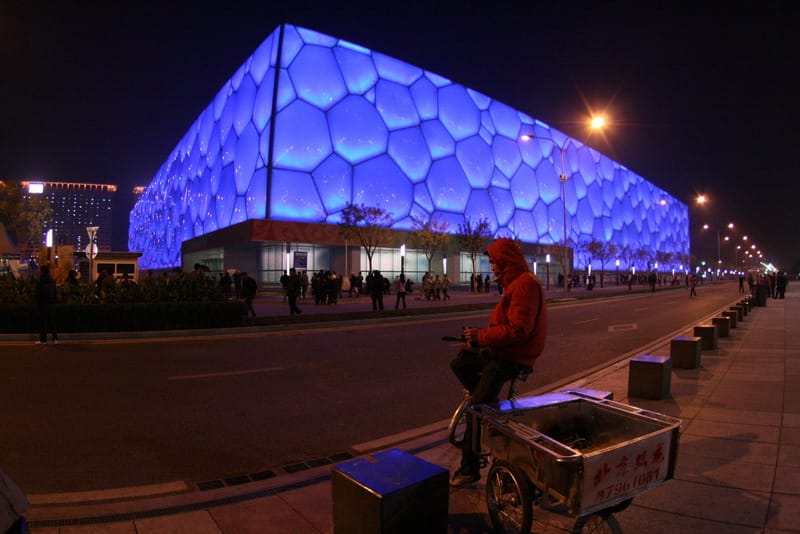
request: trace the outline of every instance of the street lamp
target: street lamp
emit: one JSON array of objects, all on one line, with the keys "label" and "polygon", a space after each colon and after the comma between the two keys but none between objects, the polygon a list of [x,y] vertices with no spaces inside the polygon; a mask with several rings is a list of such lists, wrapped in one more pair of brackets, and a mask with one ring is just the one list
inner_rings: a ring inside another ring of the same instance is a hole
[{"label": "street lamp", "polygon": [[547,253],[546,258],[546,289],[549,290],[550,284],[550,280],[549,276],[550,272],[549,266],[550,268],[551,255]]},{"label": "street lamp", "polygon": [[[568,241],[566,191],[566,187],[567,177],[565,173],[565,149],[553,139],[549,137],[537,137],[532,134],[524,134],[520,138],[525,141],[536,139],[537,140],[542,140],[551,142],[558,150],[560,155],[560,172],[559,176],[563,211],[563,249],[561,267],[562,267],[563,287],[564,296],[566,297],[568,292],[567,281]],[[548,257],[548,285],[547,289],[549,289],[549,254]],[[602,122],[597,126],[602,128]]]},{"label": "street lamp", "polygon": [[89,259],[89,284],[93,283],[94,279],[93,265],[93,261],[97,255],[97,247],[94,241],[99,229],[99,226],[91,226],[86,228],[89,239],[89,243],[86,248],[85,252]]},{"label": "street lamp", "polygon": [[400,248],[401,262],[401,276],[404,277],[404,262],[405,258],[406,248],[405,244],[402,244]]}]

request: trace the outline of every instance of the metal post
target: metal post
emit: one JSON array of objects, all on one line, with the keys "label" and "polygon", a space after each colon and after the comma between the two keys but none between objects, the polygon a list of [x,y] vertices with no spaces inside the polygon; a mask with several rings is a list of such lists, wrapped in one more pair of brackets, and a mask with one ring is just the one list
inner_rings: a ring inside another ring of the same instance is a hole
[{"label": "metal post", "polygon": [[549,279],[550,270],[549,270],[551,258],[550,254],[546,254],[546,289],[549,290],[550,286],[550,277]]}]

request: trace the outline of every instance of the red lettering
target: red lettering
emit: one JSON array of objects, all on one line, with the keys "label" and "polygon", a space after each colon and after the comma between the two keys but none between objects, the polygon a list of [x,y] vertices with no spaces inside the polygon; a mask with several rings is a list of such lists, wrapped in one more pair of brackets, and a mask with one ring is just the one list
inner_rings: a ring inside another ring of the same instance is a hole
[{"label": "red lettering", "polygon": [[623,456],[618,463],[616,467],[617,472],[617,476],[623,476],[629,471],[628,456]]},{"label": "red lettering", "polygon": [[596,488],[605,478],[611,470],[605,462],[597,471],[593,477],[593,484]]},{"label": "red lettering", "polygon": [[659,464],[664,462],[665,458],[663,452],[663,444],[659,443],[656,449],[653,454],[652,459],[652,464]]},{"label": "red lettering", "polygon": [[640,468],[646,468],[648,465],[647,455],[647,451],[643,451],[636,456],[635,463],[635,470],[638,470]]}]

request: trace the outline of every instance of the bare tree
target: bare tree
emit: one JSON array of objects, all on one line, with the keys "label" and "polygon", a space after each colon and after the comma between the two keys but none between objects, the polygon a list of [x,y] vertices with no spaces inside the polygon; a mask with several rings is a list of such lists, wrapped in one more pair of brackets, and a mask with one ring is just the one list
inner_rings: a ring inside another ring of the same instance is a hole
[{"label": "bare tree", "polygon": [[586,245],[589,252],[600,264],[601,268],[600,287],[603,288],[603,281],[605,269],[605,265],[617,254],[618,249],[616,244],[592,240]]},{"label": "bare tree", "polygon": [[392,219],[391,214],[379,207],[371,207],[349,203],[342,211],[342,220],[339,224],[340,233],[346,239],[355,239],[363,246],[368,258],[369,272],[372,272],[373,257],[377,247],[388,241],[391,234],[389,226]]},{"label": "bare tree", "polygon": [[422,250],[428,262],[428,271],[433,272],[432,263],[434,254],[439,250],[442,250],[450,237],[446,232],[448,227],[447,223],[441,219],[431,218],[427,220],[415,218],[413,220],[412,238],[417,248]]},{"label": "bare tree", "polygon": [[[475,224],[467,217],[464,224],[459,224],[456,238],[461,248],[468,253],[472,264],[472,279],[474,280],[476,269],[476,261],[477,257],[485,248],[488,242],[492,237],[490,224],[488,219],[482,218]],[[477,290],[476,285],[472,284],[473,291]]]}]

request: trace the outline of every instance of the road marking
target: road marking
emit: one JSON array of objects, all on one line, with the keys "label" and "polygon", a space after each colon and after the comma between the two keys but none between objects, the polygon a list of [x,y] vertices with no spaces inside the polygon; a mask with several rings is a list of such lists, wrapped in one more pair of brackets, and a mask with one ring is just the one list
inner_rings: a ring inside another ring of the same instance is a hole
[{"label": "road marking", "polygon": [[642,308],[638,308],[634,309],[635,312],[639,312],[646,311],[650,308],[648,307],[640,307]]},{"label": "road marking", "polygon": [[608,327],[608,332],[615,332],[635,330],[639,328],[637,323],[627,323],[629,324],[624,324],[612,325]]},{"label": "road marking", "polygon": [[232,371],[212,373],[189,375],[183,375],[169,376],[168,381],[179,380],[188,380],[208,378],[228,376],[232,376],[263,373],[266,373],[283,370],[283,367],[272,367],[268,368],[262,368],[236,371]]},{"label": "road marking", "polygon": [[585,320],[583,321],[579,321],[572,324],[578,325],[592,322],[597,321],[600,319],[598,318],[594,318],[592,319]]}]

